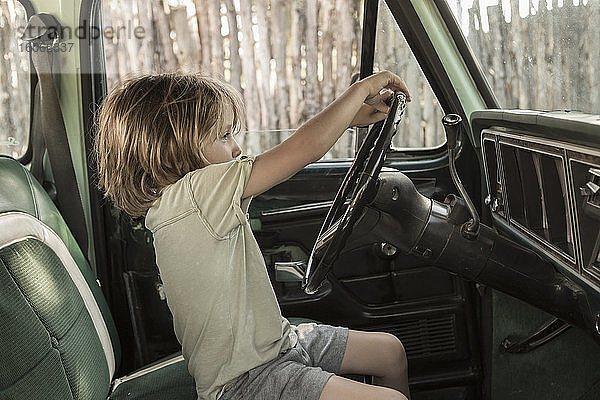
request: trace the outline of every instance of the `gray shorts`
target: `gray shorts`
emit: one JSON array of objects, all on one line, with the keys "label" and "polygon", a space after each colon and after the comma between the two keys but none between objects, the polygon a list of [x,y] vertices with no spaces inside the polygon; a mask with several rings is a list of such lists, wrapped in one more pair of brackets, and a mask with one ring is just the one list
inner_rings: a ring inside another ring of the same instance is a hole
[{"label": "gray shorts", "polygon": [[275,359],[252,369],[242,375],[234,385],[223,393],[219,400],[236,400],[240,399],[271,400],[318,400],[327,381],[331,376],[338,373],[345,352],[349,328],[324,324],[308,323],[302,323],[296,326],[291,324],[292,329],[296,329],[298,340],[296,345]]}]

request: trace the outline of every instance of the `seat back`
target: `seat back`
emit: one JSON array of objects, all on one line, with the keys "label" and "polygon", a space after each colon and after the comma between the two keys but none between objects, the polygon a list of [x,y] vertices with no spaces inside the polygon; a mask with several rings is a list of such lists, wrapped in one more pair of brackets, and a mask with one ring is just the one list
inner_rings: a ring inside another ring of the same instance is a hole
[{"label": "seat back", "polygon": [[10,157],[0,155],[0,399],[106,399],[119,357],[120,347],[115,327],[106,302],[86,260],[60,214],[47,194],[25,167]]}]

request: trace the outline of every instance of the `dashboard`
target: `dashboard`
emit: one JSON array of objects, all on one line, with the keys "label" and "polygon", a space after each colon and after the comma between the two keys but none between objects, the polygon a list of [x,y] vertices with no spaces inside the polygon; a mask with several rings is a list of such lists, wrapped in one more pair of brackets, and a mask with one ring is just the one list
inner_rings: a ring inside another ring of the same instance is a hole
[{"label": "dashboard", "polygon": [[600,151],[592,148],[531,135],[527,132],[509,128],[493,126],[481,131],[481,139],[488,193],[485,202],[490,208],[493,218],[497,225],[511,228],[540,250],[549,258],[575,275],[593,291],[600,292]]}]

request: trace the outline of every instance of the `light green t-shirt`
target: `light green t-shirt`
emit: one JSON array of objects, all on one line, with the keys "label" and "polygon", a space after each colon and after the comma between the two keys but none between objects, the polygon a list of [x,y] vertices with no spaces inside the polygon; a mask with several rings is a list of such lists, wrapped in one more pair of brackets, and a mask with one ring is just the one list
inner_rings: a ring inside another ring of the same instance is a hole
[{"label": "light green t-shirt", "polygon": [[182,346],[183,354],[195,379],[199,399],[217,399],[243,373],[273,359],[296,344],[297,336],[287,319],[283,317],[268,275],[262,254],[251,229],[247,212],[252,197],[241,199],[253,165],[255,156],[244,156],[229,162],[214,164],[190,172],[175,183],[167,187],[148,211],[145,221],[146,227],[153,232],[157,263],[164,286],[168,306],[173,314],[175,334]]}]

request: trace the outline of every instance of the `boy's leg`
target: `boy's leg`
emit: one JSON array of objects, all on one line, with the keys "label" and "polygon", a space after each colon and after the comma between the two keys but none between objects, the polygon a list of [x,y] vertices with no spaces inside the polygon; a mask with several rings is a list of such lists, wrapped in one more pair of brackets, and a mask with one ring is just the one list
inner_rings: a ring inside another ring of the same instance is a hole
[{"label": "boy's leg", "polygon": [[332,375],[327,381],[318,400],[338,400],[342,399],[347,400],[408,400],[403,394],[396,390],[390,388],[362,383],[336,375]]},{"label": "boy's leg", "polygon": [[364,374],[373,376],[373,384],[399,390],[408,398],[410,398],[408,386],[408,369],[406,355],[403,345],[397,337],[391,334],[382,332],[368,332],[349,329],[346,348],[338,374]]}]

